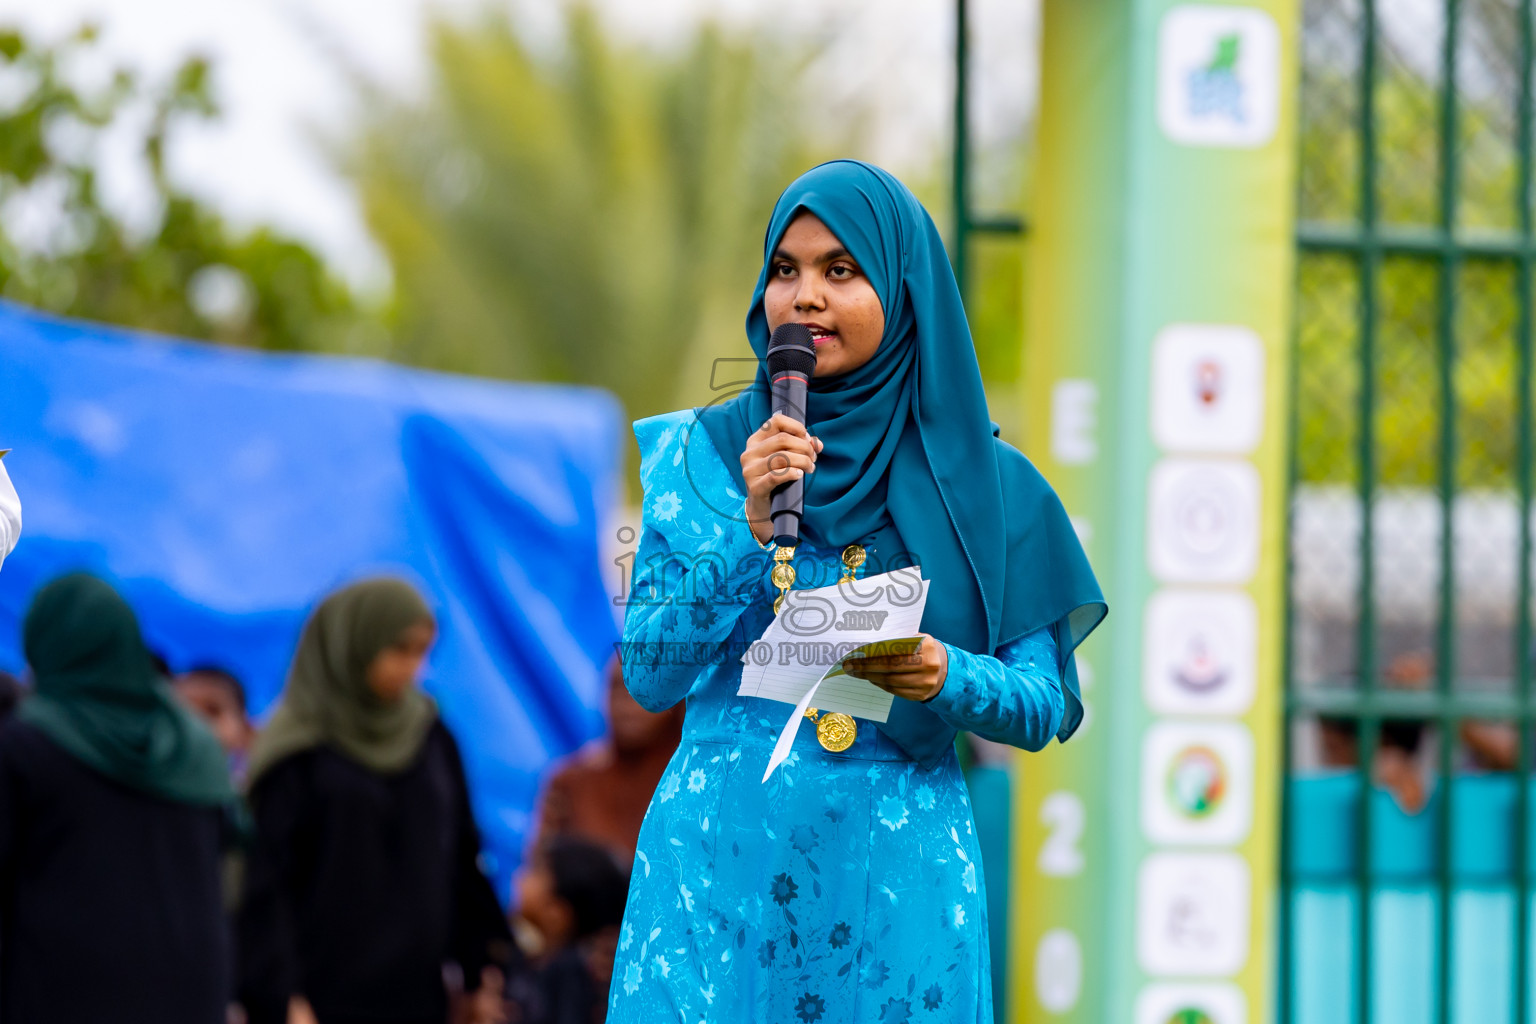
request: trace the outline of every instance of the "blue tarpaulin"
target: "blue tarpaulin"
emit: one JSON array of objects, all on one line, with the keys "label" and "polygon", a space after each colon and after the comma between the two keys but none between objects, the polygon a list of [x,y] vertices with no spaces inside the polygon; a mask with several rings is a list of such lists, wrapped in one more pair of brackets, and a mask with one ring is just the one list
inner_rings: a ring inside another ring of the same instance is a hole
[{"label": "blue tarpaulin", "polygon": [[434,606],[441,628],[425,682],[463,749],[487,850],[503,900],[521,849],[543,768],[601,731],[601,676],[617,636],[614,604],[600,574],[600,532],[615,494],[622,410],[609,394],[591,389],[498,383],[346,358],[263,354],[166,339],[54,318],[0,303],[0,447],[24,505],[22,543],[0,570],[0,669],[21,670],[20,621],[33,592],[49,578],[78,567],[113,578],[138,612],[148,641],[178,672],[201,662],[228,666],[247,684],[253,711],[259,716],[279,693],[306,611],[331,588],[366,575],[393,572],[417,582]]}]

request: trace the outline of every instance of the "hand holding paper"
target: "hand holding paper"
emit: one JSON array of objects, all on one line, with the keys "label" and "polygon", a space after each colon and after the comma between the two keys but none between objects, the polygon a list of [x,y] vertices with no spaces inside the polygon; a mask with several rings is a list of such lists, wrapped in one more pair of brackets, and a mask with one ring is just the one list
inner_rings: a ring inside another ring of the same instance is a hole
[{"label": "hand holding paper", "polygon": [[920,702],[932,699],[942,689],[948,670],[948,653],[944,645],[933,637],[923,634],[919,642],[885,643],[875,645],[866,656],[843,662],[849,673],[899,697]]}]

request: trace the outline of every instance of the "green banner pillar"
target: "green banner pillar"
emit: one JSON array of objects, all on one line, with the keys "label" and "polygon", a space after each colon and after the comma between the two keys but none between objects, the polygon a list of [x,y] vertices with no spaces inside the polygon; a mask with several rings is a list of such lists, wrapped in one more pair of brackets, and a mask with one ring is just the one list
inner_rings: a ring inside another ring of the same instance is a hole
[{"label": "green banner pillar", "polygon": [[1292,281],[1298,0],[1193,5],[1157,0],[1045,0],[1039,162],[1028,259],[1027,446],[1074,516],[1110,603],[1111,617],[1079,653],[1089,719],[1073,741],[1022,760],[1015,801],[1008,1020],[1097,1024],[1247,1024],[1272,1020],[1281,739],[1288,344]]}]

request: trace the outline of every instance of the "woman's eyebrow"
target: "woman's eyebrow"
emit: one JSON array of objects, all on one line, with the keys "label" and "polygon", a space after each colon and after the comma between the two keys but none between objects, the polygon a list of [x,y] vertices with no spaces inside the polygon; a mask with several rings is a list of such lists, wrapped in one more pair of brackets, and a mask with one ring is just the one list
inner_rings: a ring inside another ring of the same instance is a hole
[{"label": "woman's eyebrow", "polygon": [[[839,259],[854,259],[845,247],[838,246],[827,251],[815,260],[816,263],[826,263]],[[793,264],[799,264],[798,260],[784,249],[777,249],[772,258]]]}]

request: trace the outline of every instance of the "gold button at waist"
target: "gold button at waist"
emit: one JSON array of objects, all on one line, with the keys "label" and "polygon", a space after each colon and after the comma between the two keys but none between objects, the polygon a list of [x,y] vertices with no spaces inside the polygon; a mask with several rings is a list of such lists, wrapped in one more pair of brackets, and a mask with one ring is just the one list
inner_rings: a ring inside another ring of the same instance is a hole
[{"label": "gold button at waist", "polygon": [[825,750],[836,753],[845,751],[851,747],[857,738],[857,725],[855,720],[847,714],[834,712],[820,714],[816,708],[809,708],[804,715],[816,723],[818,740]]}]

